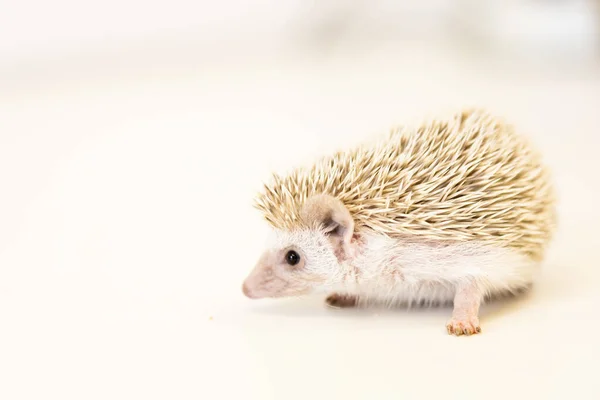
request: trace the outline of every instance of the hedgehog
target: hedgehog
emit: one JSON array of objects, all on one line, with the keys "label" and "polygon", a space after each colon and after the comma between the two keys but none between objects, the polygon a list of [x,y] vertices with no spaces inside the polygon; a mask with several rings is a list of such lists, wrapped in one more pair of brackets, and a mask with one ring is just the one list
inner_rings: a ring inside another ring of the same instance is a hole
[{"label": "hedgehog", "polygon": [[270,229],[268,244],[243,282],[242,291],[250,299],[273,298],[322,294],[327,305],[337,308],[358,306],[372,301],[384,304],[452,304],[452,315],[446,322],[446,331],[452,335],[473,335],[481,332],[479,317],[480,307],[490,299],[524,292],[532,286],[556,227],[555,198],[550,172],[540,154],[526,137],[516,133],[513,125],[483,109],[460,109],[443,118],[425,120],[414,126],[396,126],[386,134],[318,159],[311,166],[299,166],[285,174],[274,173],[255,198],[254,207],[261,212]]}]

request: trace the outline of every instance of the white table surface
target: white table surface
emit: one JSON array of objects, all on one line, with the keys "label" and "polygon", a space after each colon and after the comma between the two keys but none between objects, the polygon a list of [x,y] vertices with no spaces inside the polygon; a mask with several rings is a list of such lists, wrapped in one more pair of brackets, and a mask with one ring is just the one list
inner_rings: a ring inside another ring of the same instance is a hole
[{"label": "white table surface", "polygon": [[[0,100],[0,399],[465,399],[600,399],[598,372],[600,312],[599,212],[600,75],[538,74],[532,69],[505,70],[440,53],[340,55],[321,63],[310,58],[225,64],[179,63],[126,67],[113,60],[104,65],[54,62],[46,68],[6,73]],[[534,292],[519,300],[483,307],[481,335],[455,338],[447,335],[444,326],[451,310],[329,310],[319,298],[253,301],[243,297],[240,284],[262,250],[266,227],[252,206],[252,196],[271,170],[284,169],[389,129],[390,125],[465,105],[482,105],[507,117],[540,146],[554,171],[560,199],[560,227]]]}]

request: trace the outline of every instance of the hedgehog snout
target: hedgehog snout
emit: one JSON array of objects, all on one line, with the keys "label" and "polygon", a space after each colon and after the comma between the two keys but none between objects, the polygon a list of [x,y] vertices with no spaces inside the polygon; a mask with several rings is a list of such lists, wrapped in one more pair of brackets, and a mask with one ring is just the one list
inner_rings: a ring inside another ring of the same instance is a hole
[{"label": "hedgehog snout", "polygon": [[242,291],[245,296],[251,299],[253,299],[255,298],[252,291],[247,283],[248,282],[244,282],[242,286]]},{"label": "hedgehog snout", "polygon": [[274,296],[283,284],[280,278],[276,276],[275,271],[276,266],[274,262],[274,254],[270,251],[266,251],[261,257],[254,267],[244,280],[242,287],[242,291],[245,296],[252,299],[256,299]]},{"label": "hedgehog snout", "polygon": [[242,291],[245,296],[251,299],[257,299],[261,297],[259,294],[262,280],[261,276],[261,272],[258,267],[254,267],[256,268],[247,276],[242,285]]}]

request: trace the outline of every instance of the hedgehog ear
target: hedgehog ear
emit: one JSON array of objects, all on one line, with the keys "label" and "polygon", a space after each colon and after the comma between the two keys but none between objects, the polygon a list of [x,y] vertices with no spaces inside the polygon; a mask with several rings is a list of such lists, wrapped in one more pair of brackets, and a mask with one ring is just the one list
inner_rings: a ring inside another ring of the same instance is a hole
[{"label": "hedgehog ear", "polygon": [[322,228],[329,237],[333,240],[335,244],[341,246],[345,251],[350,244],[354,231],[354,222],[350,213],[344,204],[339,200],[330,195],[320,194],[308,198],[301,210],[301,218],[310,226]]}]

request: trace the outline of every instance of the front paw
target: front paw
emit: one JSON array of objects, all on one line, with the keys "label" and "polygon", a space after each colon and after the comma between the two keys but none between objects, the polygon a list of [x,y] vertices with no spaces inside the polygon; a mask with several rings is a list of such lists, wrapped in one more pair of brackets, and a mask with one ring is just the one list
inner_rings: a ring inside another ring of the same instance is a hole
[{"label": "front paw", "polygon": [[476,334],[481,332],[481,328],[477,317],[465,318],[460,318],[454,317],[447,323],[446,327],[449,334],[458,336],[463,335],[469,335]]},{"label": "front paw", "polygon": [[345,308],[352,307],[356,306],[358,300],[356,296],[348,295],[344,295],[335,293],[330,295],[326,298],[326,304],[331,307],[336,308]]}]

